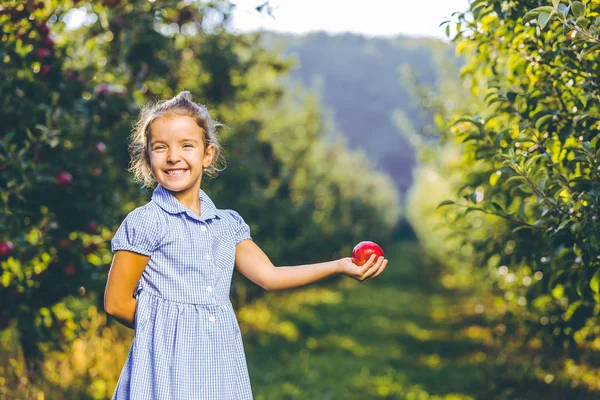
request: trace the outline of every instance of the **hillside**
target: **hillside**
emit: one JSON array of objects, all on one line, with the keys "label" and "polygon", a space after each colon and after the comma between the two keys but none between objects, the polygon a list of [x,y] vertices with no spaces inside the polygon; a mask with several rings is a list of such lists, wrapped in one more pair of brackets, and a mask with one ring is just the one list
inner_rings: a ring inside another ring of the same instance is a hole
[{"label": "hillside", "polygon": [[421,108],[419,100],[414,97],[403,80],[401,70],[407,66],[417,74],[423,84],[437,86],[441,60],[455,60],[453,45],[430,39],[401,36],[393,38],[369,38],[353,34],[331,35],[323,32],[300,36],[268,33],[263,36],[268,47],[277,46],[283,49],[284,54],[296,59],[296,66],[291,72],[290,84],[300,83],[304,87],[317,92],[325,108],[324,112],[330,115],[336,127],[345,137],[350,148],[364,150],[377,166],[391,175],[402,193],[409,187],[411,179],[411,169],[414,164],[413,150],[392,118],[393,111],[400,108],[418,131],[431,119]]}]

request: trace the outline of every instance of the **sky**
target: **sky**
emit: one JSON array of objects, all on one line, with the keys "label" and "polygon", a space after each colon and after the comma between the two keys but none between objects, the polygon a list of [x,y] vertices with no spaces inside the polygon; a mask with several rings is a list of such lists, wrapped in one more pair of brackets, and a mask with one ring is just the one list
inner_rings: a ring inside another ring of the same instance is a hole
[{"label": "sky", "polygon": [[267,0],[233,0],[237,7],[233,17],[233,27],[241,32],[257,30],[269,30],[300,34],[312,31],[326,31],[332,33],[352,32],[370,36],[392,36],[400,34],[404,35],[433,37],[445,39],[444,27],[439,27],[440,23],[449,18],[454,11],[466,11],[469,0],[269,0],[274,18],[264,13],[260,14],[254,8],[262,4]]}]

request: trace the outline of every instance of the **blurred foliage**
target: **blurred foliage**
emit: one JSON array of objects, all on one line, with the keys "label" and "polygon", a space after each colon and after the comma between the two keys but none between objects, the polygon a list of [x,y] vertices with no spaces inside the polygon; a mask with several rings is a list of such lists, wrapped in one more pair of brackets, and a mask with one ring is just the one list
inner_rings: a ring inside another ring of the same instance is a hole
[{"label": "blurred foliage", "polygon": [[[149,193],[139,190],[128,172],[127,138],[141,105],[151,100],[167,98],[184,89],[192,91],[198,101],[207,105],[216,118],[228,126],[220,134],[230,166],[217,180],[207,182],[206,189],[220,208],[236,208],[251,226],[253,236],[275,262],[292,264],[348,255],[353,244],[366,237],[386,244],[399,216],[399,198],[390,179],[371,171],[369,163],[340,144],[328,142],[318,103],[302,91],[286,92],[280,82],[291,66],[291,62],[263,48],[258,35],[232,35],[225,30],[232,6],[229,2],[108,0],[98,1],[4,1],[0,7],[1,44],[0,51],[0,121],[0,263],[0,330],[14,324],[29,374],[40,370],[43,353],[73,348],[90,306],[100,308],[110,257],[109,240],[126,213],[149,200]],[[261,290],[236,275],[233,289],[239,301],[263,294]]]},{"label": "blurred foliage", "polygon": [[[524,335],[525,340],[538,337],[575,352],[584,351],[600,337],[597,315],[600,310],[600,252],[598,216],[600,157],[597,132],[600,128],[597,49],[600,8],[597,3],[582,4],[557,1],[477,1],[471,2],[468,12],[455,14],[454,25],[458,34],[453,38],[466,63],[462,70],[463,85],[446,99],[437,101],[436,127],[442,134],[442,145],[422,141],[423,163],[409,202],[410,219],[427,247],[447,264],[475,272],[475,276],[488,278],[469,282],[485,289],[491,286],[501,293],[506,303],[505,322],[509,333]],[[441,208],[434,214],[433,191]]]}]

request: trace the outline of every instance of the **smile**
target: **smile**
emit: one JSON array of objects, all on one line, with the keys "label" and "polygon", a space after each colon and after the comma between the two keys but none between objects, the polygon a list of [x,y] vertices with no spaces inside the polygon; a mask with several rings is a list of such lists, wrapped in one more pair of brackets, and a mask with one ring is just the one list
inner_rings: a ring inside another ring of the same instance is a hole
[{"label": "smile", "polygon": [[169,170],[165,171],[165,174],[172,176],[177,176],[181,175],[188,170],[182,169],[178,169],[176,170]]}]

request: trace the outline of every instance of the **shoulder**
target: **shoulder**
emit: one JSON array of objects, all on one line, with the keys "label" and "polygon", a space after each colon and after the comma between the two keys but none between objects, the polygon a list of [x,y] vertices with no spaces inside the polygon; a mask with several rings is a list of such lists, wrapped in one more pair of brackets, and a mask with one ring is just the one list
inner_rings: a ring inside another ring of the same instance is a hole
[{"label": "shoulder", "polygon": [[219,210],[217,215],[221,218],[221,222],[225,225],[232,236],[236,244],[245,239],[249,239],[251,238],[249,225],[247,224],[239,213],[233,210]]},{"label": "shoulder", "polygon": [[112,251],[123,250],[133,251],[145,255],[151,255],[161,242],[165,231],[163,217],[158,209],[156,204],[150,202],[129,212],[111,241]]},{"label": "shoulder", "polygon": [[157,220],[160,214],[160,208],[157,204],[152,201],[144,205],[138,207],[129,212],[126,217],[126,220],[136,221],[143,222],[151,220]]},{"label": "shoulder", "polygon": [[229,209],[225,209],[221,210],[218,210],[217,213],[220,219],[226,223],[233,225],[238,225],[244,223],[244,219],[242,217],[237,211]]},{"label": "shoulder", "polygon": [[138,207],[128,213],[124,221],[128,226],[135,226],[144,229],[153,230],[155,234],[161,233],[166,225],[165,214],[159,206],[155,202],[151,201],[148,203]]}]

